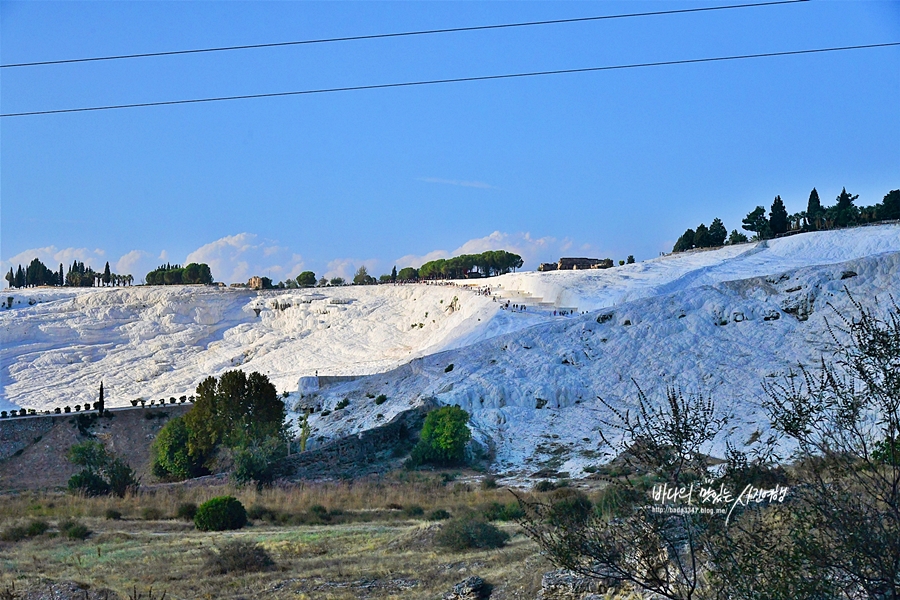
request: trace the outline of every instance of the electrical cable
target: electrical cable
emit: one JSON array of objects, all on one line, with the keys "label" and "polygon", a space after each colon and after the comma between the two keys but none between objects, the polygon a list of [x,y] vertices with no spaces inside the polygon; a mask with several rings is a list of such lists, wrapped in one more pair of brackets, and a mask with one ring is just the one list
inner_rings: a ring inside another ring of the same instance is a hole
[{"label": "electrical cable", "polygon": [[13,68],[106,61],[193,54],[254,49],[378,39],[501,29],[617,19],[639,17],[669,15],[792,4],[806,2],[810,0],[778,0],[769,2],[659,11],[537,21],[489,25],[438,29],[365,35],[292,41],[195,49],[68,59],[18,63],[0,65],[0,68]]},{"label": "electrical cable", "polygon": [[900,42],[884,43],[802,50],[677,60],[543,71],[416,81],[328,88],[283,92],[254,94],[114,105],[50,110],[0,114],[0,118],[98,111],[227,101],[330,93],[433,85],[556,75],[667,66],[798,55],[900,46]]}]

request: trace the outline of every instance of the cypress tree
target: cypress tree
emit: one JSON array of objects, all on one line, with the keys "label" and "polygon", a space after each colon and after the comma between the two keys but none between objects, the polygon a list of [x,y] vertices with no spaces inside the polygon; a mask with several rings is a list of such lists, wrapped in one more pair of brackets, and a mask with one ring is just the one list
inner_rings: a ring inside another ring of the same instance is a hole
[{"label": "cypress tree", "polygon": [[15,287],[15,275],[11,266],[9,273],[5,276],[5,278],[8,282],[8,286],[11,288]]},{"label": "cypress tree", "polygon": [[777,195],[774,200],[769,213],[769,226],[773,235],[783,234],[788,230],[788,215],[780,195]]},{"label": "cypress tree", "polygon": [[104,393],[103,382],[101,381],[99,393],[98,408],[99,414],[102,416],[104,412]]},{"label": "cypress tree", "polygon": [[397,276],[397,270],[396,265],[392,267],[391,276],[391,281],[393,284],[396,280]]},{"label": "cypress tree", "polygon": [[105,265],[104,272],[103,271],[102,281],[104,285],[109,285],[111,278],[111,272],[108,260]]},{"label": "cypress tree", "polygon": [[807,228],[813,230],[820,229],[822,224],[821,222],[824,211],[822,207],[818,193],[815,187],[810,193],[806,212]]}]

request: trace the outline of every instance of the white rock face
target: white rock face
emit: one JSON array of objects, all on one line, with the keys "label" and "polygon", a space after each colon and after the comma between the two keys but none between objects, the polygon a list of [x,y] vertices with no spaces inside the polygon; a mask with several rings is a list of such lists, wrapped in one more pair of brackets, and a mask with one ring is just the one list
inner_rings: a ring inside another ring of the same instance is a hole
[{"label": "white rock face", "polygon": [[[766,242],[670,256],[607,270],[512,274],[483,281],[501,301],[459,287],[436,285],[388,285],[263,292],[195,286],[67,290],[63,289],[7,290],[14,307],[0,310],[0,408],[50,408],[93,401],[102,379],[108,406],[130,405],[130,400],[190,395],[202,379],[236,368],[268,374],[280,391],[317,395],[316,403],[332,410],[342,398],[351,398],[348,408],[310,419],[316,439],[348,434],[377,425],[428,397],[469,410],[477,440],[494,448],[498,470],[526,474],[546,467],[580,476],[584,467],[602,460],[597,430],[605,413],[596,396],[623,407],[633,404],[638,384],[652,397],[671,385],[710,395],[735,415],[734,437],[745,440],[765,426],[760,407],[763,379],[801,364],[813,365],[828,349],[827,323],[851,307],[844,288],[865,305],[900,297],[900,225],[890,225],[799,235]],[[320,376],[371,375],[359,380],[329,385],[316,392],[305,382],[317,372]],[[506,302],[526,306],[525,311],[502,310]],[[559,308],[574,309],[572,316],[553,316]],[[389,401],[376,406],[373,397],[385,394]]]}]

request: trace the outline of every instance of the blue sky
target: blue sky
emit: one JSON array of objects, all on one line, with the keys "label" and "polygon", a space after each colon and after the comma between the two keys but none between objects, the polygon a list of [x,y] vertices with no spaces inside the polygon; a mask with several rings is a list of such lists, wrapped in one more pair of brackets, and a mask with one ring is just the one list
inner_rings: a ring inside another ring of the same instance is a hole
[{"label": "blue sky", "polygon": [[[684,230],[720,216],[730,231],[750,209],[780,194],[791,212],[803,210],[812,186],[829,205],[844,186],[869,205],[900,186],[900,47],[838,53],[547,77],[0,120],[0,267],[40,258],[53,267],[76,259],[135,275],[136,281],[160,262],[208,261],[216,278],[231,283],[259,273],[277,281],[304,271],[347,276],[364,263],[374,275],[456,252],[503,248],[523,254],[527,269],[563,255],[648,259],[668,250]],[[4,69],[0,73],[0,109],[10,112],[607,65],[900,41],[900,2],[811,2],[792,5],[513,29],[95,63]],[[0,3],[0,62],[7,63],[562,18],[716,5],[712,2],[327,2],[5,2]]]}]

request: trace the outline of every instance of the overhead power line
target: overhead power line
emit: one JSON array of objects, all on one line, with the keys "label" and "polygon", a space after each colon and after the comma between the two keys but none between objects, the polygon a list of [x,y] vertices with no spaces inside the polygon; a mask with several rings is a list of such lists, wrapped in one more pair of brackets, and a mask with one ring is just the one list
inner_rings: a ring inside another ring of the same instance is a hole
[{"label": "overhead power line", "polygon": [[114,105],[25,112],[0,114],[3,118],[124,109],[254,99],[382,89],[433,85],[557,75],[631,69],[638,68],[707,63],[739,60],[812,54],[900,46],[900,42],[884,43],[789,51],[677,60],[567,69],[453,78],[327,88],[282,92],[227,96]]},{"label": "overhead power line", "polygon": [[0,68],[12,68],[131,59],[217,52],[240,50],[304,45],[427,35],[550,25],[639,17],[671,15],[781,5],[806,2],[810,0],[778,0],[774,1],[721,6],[609,15],[562,19],[439,29],[339,37],[257,44],[131,54],[6,64]]}]

